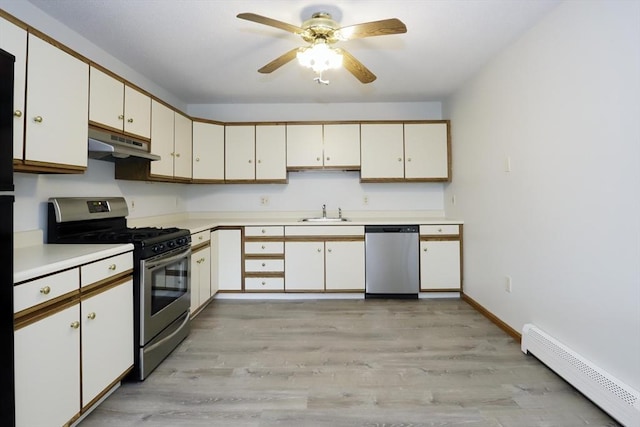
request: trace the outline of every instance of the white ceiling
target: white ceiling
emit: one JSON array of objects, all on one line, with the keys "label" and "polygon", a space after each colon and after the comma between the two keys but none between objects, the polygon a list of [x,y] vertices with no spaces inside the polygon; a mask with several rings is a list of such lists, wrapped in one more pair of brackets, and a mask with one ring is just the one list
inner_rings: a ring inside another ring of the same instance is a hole
[{"label": "white ceiling", "polygon": [[[35,5],[188,104],[252,103],[403,102],[440,101],[462,84],[493,56],[558,4],[559,0],[357,0],[328,2],[271,0],[28,0]],[[238,13],[251,12],[299,26],[315,11],[327,11],[343,26],[396,17],[406,24],[408,33],[339,42],[340,46],[350,52],[377,76],[377,81],[364,85],[344,69],[326,72],[324,78],[331,82],[328,86],[316,84],[312,70],[302,68],[294,60],[268,75],[258,73],[257,69],[284,53],[305,43],[300,37],[286,31],[235,18]]]}]

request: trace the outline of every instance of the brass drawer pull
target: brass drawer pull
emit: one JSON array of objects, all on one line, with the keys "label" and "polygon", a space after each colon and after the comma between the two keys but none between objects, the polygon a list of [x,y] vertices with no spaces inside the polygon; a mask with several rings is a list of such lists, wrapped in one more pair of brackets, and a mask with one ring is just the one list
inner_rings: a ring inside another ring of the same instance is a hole
[{"label": "brass drawer pull", "polygon": [[44,286],[44,287],[40,289],[40,293],[45,294],[43,295],[48,295],[50,293],[51,289],[49,286]]},{"label": "brass drawer pull", "polygon": [[92,312],[87,315],[87,318],[92,320],[96,318],[96,313],[94,312]]},{"label": "brass drawer pull", "polygon": [[115,271],[117,267],[116,264],[111,264],[108,268],[109,270],[114,271]]},{"label": "brass drawer pull", "polygon": [[70,327],[74,329],[78,329],[80,326],[80,322],[78,321],[73,321],[70,325]]},{"label": "brass drawer pull", "polygon": [[14,112],[14,116],[20,118],[18,117],[22,117],[22,112],[21,110],[17,110]]}]

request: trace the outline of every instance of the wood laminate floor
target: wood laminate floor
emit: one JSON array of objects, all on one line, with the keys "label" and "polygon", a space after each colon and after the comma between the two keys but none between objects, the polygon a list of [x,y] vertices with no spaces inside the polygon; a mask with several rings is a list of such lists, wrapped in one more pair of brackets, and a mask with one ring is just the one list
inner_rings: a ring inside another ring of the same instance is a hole
[{"label": "wood laminate floor", "polygon": [[125,426],[332,426],[518,426],[523,427],[614,426],[618,424],[537,360],[522,353],[518,344],[466,303],[456,298],[415,301],[379,300],[255,301],[215,300],[193,320],[191,335],[143,383],[125,383],[81,423],[81,427]]}]

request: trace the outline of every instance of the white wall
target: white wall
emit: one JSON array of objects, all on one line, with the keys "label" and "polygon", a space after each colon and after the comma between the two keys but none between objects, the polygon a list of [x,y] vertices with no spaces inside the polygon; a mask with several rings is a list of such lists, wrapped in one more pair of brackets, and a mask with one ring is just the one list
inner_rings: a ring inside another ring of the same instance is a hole
[{"label": "white wall", "polygon": [[[454,180],[445,191],[447,214],[465,218],[465,293],[517,330],[530,321],[617,377],[640,390],[640,47],[640,2],[623,1],[565,2],[485,67],[445,105],[445,116],[453,121]],[[504,282],[507,275],[512,276],[513,293],[505,293]],[[505,157],[511,157],[512,172],[505,172]]]}]

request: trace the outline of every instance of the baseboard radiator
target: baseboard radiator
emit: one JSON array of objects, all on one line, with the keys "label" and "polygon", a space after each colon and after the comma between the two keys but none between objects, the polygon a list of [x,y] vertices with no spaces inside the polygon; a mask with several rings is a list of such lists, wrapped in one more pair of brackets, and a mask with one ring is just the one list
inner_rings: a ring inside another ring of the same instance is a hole
[{"label": "baseboard radiator", "polygon": [[523,328],[521,348],[524,353],[531,353],[537,358],[623,425],[629,427],[640,427],[640,392],[625,384],[608,373],[601,369],[532,324],[526,324]]}]

